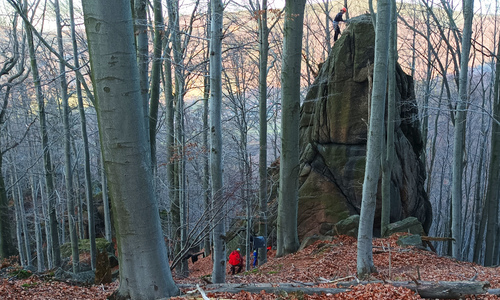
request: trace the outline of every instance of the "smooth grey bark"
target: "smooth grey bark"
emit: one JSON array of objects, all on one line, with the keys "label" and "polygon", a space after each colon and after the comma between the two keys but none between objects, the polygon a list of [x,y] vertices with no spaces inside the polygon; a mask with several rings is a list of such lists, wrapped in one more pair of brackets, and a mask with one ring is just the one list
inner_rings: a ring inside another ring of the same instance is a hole
[{"label": "smooth grey bark", "polygon": [[119,260],[120,286],[114,295],[119,299],[157,299],[179,295],[179,290],[174,283],[168,263],[167,251],[163,237],[152,181],[150,150],[146,129],[137,62],[134,44],[134,30],[130,2],[125,0],[97,1],[87,0],[82,2],[89,50],[93,82],[96,95],[96,106],[102,151],[112,205]]},{"label": "smooth grey bark", "polygon": [[[136,40],[137,62],[139,70],[139,75],[143,108],[146,127],[146,134],[149,133],[148,127],[149,125],[149,115],[148,111],[149,107],[149,87],[148,76],[149,72],[148,27],[147,10],[146,12],[147,0],[134,0],[134,12],[133,10],[135,24],[134,29]],[[150,138],[148,134],[146,138]]]},{"label": "smooth grey bark", "polygon": [[[56,196],[53,176],[54,172],[51,157],[45,109],[44,97],[42,90],[35,51],[33,36],[31,27],[25,18],[25,29],[27,37],[32,77],[35,87],[35,92],[38,105],[38,112],[43,153],[43,161],[45,176],[45,181],[48,205],[47,210],[49,219],[50,233],[49,243],[51,243],[51,248],[52,252],[51,257],[54,266],[60,266],[61,260],[60,248],[58,230],[58,223],[56,213]],[[23,0],[24,15],[27,16],[27,0]]]},{"label": "smooth grey bark", "polygon": [[[171,202],[171,209],[172,231],[175,231],[177,227],[173,224],[176,222],[176,213],[174,212],[176,208],[175,203],[175,197],[176,193],[175,186],[175,166],[176,164],[174,160],[175,154],[174,133],[175,135],[174,122],[174,116],[175,112],[174,105],[173,84],[172,77],[172,64],[171,49],[167,40],[164,52],[164,84],[165,104],[166,108],[165,119],[166,143],[166,159],[167,163],[166,170],[166,179],[168,190],[168,195]],[[173,232],[170,239],[175,239]],[[170,34],[170,27],[168,31],[167,38]]]},{"label": "smooth grey bark", "polygon": [[490,157],[487,191],[486,190],[485,208],[487,211],[486,239],[485,250],[485,257],[484,266],[490,266],[495,264],[495,248],[499,241],[498,234],[498,209],[500,178],[500,94],[500,38],[497,51],[496,64],[496,68],[493,103],[493,117],[491,130]]},{"label": "smooth grey bark", "polygon": [[32,259],[31,242],[31,238],[28,227],[25,206],[23,193],[21,189],[21,184],[17,172],[16,166],[14,166],[13,169],[15,183],[14,183],[13,187],[17,192],[17,202],[19,213],[20,218],[18,221],[20,225],[21,229],[24,248],[26,261],[24,266],[32,266]]},{"label": "smooth grey bark", "polygon": [[297,227],[298,201],[299,150],[299,125],[300,103],[300,81],[301,57],[305,0],[287,0],[285,6],[284,36],[283,45],[283,56],[281,76],[282,92],[282,118],[280,176],[278,207],[277,240],[277,257],[296,252],[299,246]]},{"label": "smooth grey bark", "polygon": [[[54,266],[53,265],[52,253],[51,232],[51,228],[46,223],[44,227],[45,231],[45,235],[47,240],[47,245],[46,249],[47,253],[47,268],[51,270]],[[48,205],[46,197],[46,195],[43,190],[44,186],[41,178],[39,183],[41,200],[42,214],[43,219],[45,220],[49,219],[48,212]]]},{"label": "smooth grey bark", "polygon": [[[210,86],[210,74],[209,65],[205,63],[204,72],[204,88],[203,111],[203,130],[202,137],[203,149],[209,149],[209,120],[208,122],[209,112]],[[203,156],[203,184],[204,208],[207,213],[207,221],[212,219],[211,210],[210,169],[210,163],[208,154]],[[206,40],[205,48],[209,51],[205,51],[205,61],[209,62],[210,56],[209,49],[210,45],[210,28],[211,10],[209,5],[206,20],[207,23],[206,28]],[[203,244],[204,248],[205,256],[209,256],[212,252],[211,250],[212,244],[210,225],[207,227]]]},{"label": "smooth grey bark", "polygon": [[153,0],[154,22],[154,30],[153,53],[153,57],[151,69],[149,116],[149,137],[151,148],[152,169],[154,178],[156,179],[157,169],[156,146],[156,135],[158,119],[158,110],[160,98],[160,77],[162,65],[162,40],[165,33],[165,27],[163,23],[163,13],[161,0]]},{"label": "smooth grey bark", "polygon": [[[22,218],[20,207],[19,193],[17,191],[17,187],[15,183],[15,179],[14,176],[11,176],[12,196],[14,203],[14,205],[16,228],[17,245],[19,256],[19,260],[22,267],[27,267],[27,254],[25,245],[25,241],[23,237]],[[12,167],[14,173],[15,166]]]},{"label": "smooth grey bark", "polygon": [[[78,232],[78,236],[79,240],[84,239],[85,234],[84,230],[85,224],[84,226],[83,209],[83,194],[80,189],[82,185],[81,181],[80,180],[79,169],[76,169],[76,172],[74,172],[74,190],[76,190],[76,196],[75,194],[76,204],[75,202],[77,213]],[[73,139],[73,148],[76,149],[75,143]]]},{"label": "smooth grey bark", "polygon": [[[175,231],[178,235],[175,239],[180,241],[175,250],[178,254],[186,244],[187,230],[187,226],[186,222],[187,216],[185,164],[184,145],[185,145],[184,126],[184,90],[185,80],[184,73],[183,50],[181,46],[181,35],[179,23],[179,4],[178,0],[167,1],[167,5],[169,20],[169,28],[171,31],[170,40],[171,40],[174,63],[174,72],[175,90],[174,94],[175,112],[175,148],[177,151],[176,165],[177,171],[175,176],[177,176],[174,187],[176,191],[174,203],[175,208],[173,212],[178,215],[173,217],[176,227]],[[179,265],[179,272],[185,276],[188,276],[188,260],[182,260]]]},{"label": "smooth grey bark", "polygon": [[31,191],[33,204],[34,228],[35,239],[36,243],[37,267],[37,272],[43,272],[45,269],[44,257],[43,246],[43,240],[41,227],[39,214],[38,203],[38,190],[36,181],[34,175],[31,175],[30,178]]},{"label": "smooth grey bark", "polygon": [[[327,1],[323,1],[325,14],[325,42],[327,45],[327,54],[329,54],[331,50],[331,41],[330,24],[331,16],[330,18],[330,13],[329,0],[325,0]],[[347,20],[349,18],[348,13],[346,10],[346,16]],[[343,7],[347,7],[346,5]]]},{"label": "smooth grey bark", "polygon": [[383,139],[384,115],[388,69],[389,43],[391,0],[379,0],[377,3],[377,8],[375,34],[375,52],[371,101],[369,128],[367,139],[367,149],[365,171],[362,193],[362,199],[358,237],[357,260],[357,272],[359,277],[363,278],[372,273],[375,269],[372,251],[373,226],[376,204],[378,182],[380,175],[381,150]]},{"label": "smooth grey bark", "polygon": [[[95,229],[95,225],[94,208],[91,176],[89,144],[87,130],[87,125],[82,93],[79,77],[77,77],[75,82],[76,86],[77,99],[78,103],[78,109],[80,117],[80,126],[83,145],[84,159],[85,189],[85,196],[87,207],[88,229],[88,237],[90,244],[90,248],[91,268],[95,270],[96,264],[97,252],[97,248],[95,240],[96,236]],[[76,39],[74,13],[73,0],[69,0],[71,35],[73,55],[75,68],[80,68],[78,49]],[[105,226],[106,234],[110,229],[110,225],[105,221]],[[103,186],[103,197],[105,195]],[[105,209],[107,208],[105,204]]]},{"label": "smooth grey bark", "polygon": [[[106,240],[110,242],[112,242],[112,230],[111,219],[110,204],[108,194],[108,189],[107,178],[105,170],[103,163],[102,163],[100,168],[101,172],[101,177],[102,195],[104,210],[105,235]],[[101,162],[105,161],[104,160],[101,152]]]},{"label": "smooth grey bark", "polygon": [[[218,206],[223,200],[223,193],[222,142],[221,113],[222,97],[222,47],[223,11],[224,7],[221,0],[211,0],[211,17],[210,52],[210,101],[209,105],[210,117],[210,154],[212,205],[213,208]],[[212,283],[225,283],[226,261],[226,244],[224,239],[225,231],[225,227],[221,210],[214,210],[213,229],[213,260]]]},{"label": "smooth grey bark", "polygon": [[21,185],[18,175],[17,170],[17,165],[14,159],[14,155],[11,155],[11,162],[13,162],[12,166],[10,180],[11,178],[11,186],[12,188],[11,195],[13,199],[15,208],[16,224],[16,232],[18,244],[18,248],[20,257],[21,266],[26,267],[32,265],[32,255],[31,250],[30,237],[27,224],[24,200],[20,185]]},{"label": "smooth grey bark", "polygon": [[[68,86],[66,78],[66,72],[64,63],[59,60],[59,71],[60,95],[62,103],[63,111],[64,143],[64,160],[65,179],[68,221],[68,226],[71,244],[72,260],[72,269],[74,273],[79,273],[79,258],[76,215],[75,212],[75,193],[73,189],[73,180],[71,154],[71,142],[70,123],[69,119],[71,114],[68,101]],[[53,4],[56,17],[57,45],[60,55],[64,57],[64,52],[62,30],[61,16],[60,13],[59,0],[54,0]]]},{"label": "smooth grey bark", "polygon": [[[429,102],[431,90],[432,71],[433,67],[432,61],[433,55],[431,50],[432,46],[429,38],[427,41],[427,59],[428,59],[426,67],[425,91],[422,108],[419,110],[422,111],[422,119],[421,128],[423,145],[423,149],[427,149],[427,140],[429,129]],[[427,12],[426,26],[427,32],[427,36],[431,36],[431,28],[429,20],[429,12]],[[413,64],[412,71],[412,77],[414,77],[415,69],[416,52],[414,49],[412,57]],[[427,151],[424,151],[421,157],[424,166],[427,166]],[[417,32],[413,31],[413,47],[415,50],[416,33]],[[430,175],[427,179],[429,184],[430,179]],[[425,192],[430,193],[429,188]],[[414,24],[415,22],[415,15],[414,17]]]},{"label": "smooth grey bark", "polygon": [[461,260],[462,239],[461,235],[462,229],[462,181],[464,166],[464,154],[465,138],[466,120],[468,96],[468,66],[471,43],[472,27],[472,20],[474,13],[472,0],[464,0],[463,10],[464,20],[462,39],[462,47],[461,52],[459,82],[459,98],[457,102],[455,117],[454,145],[453,150],[453,164],[452,187],[452,222],[451,231],[453,240],[452,243],[452,254],[454,258]]},{"label": "smooth grey bark", "polygon": [[[267,174],[267,137],[268,139],[267,130],[267,108],[267,81],[268,67],[269,45],[269,30],[267,20],[267,0],[262,0],[261,13],[258,14],[259,42],[259,180],[259,235],[265,238],[267,244],[268,230],[268,203],[267,185],[268,181]],[[258,251],[258,263],[261,265],[267,262],[267,250],[262,251]]]},{"label": "smooth grey bark", "polygon": [[397,46],[397,29],[396,4],[394,0],[391,0],[391,16],[389,40],[388,75],[387,107],[386,138],[386,142],[384,148],[385,152],[382,159],[382,198],[381,221],[381,235],[385,237],[387,227],[391,221],[390,219],[391,203],[391,180],[393,161],[395,152],[394,135],[394,130],[396,119],[396,78]]}]

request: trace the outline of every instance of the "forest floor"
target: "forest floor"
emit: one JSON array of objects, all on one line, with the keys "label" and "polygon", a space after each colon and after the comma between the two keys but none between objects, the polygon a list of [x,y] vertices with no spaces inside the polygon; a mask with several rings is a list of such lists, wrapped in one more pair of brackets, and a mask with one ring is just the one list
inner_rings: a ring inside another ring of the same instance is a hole
[{"label": "forest floor", "polygon": [[[174,280],[180,286],[184,296],[170,299],[201,299],[200,290],[212,299],[318,299],[423,299],[410,289],[392,286],[389,281],[407,282],[428,281],[488,281],[491,289],[500,289],[500,267],[492,268],[483,267],[469,262],[460,262],[448,257],[441,257],[432,252],[415,247],[403,248],[396,245],[397,236],[383,239],[374,239],[373,257],[377,272],[371,275],[370,280],[379,282],[349,287],[350,291],[337,294],[324,294],[308,295],[301,293],[281,293],[280,295],[264,292],[253,294],[243,291],[237,293],[219,292],[214,293],[209,290],[215,285],[207,285],[212,271],[211,257],[201,258],[195,263],[189,262],[190,276],[182,278],[174,273]],[[268,251],[268,262],[257,268],[231,276],[228,268],[226,274],[226,283],[243,286],[247,284],[266,283],[276,286],[286,283],[309,288],[336,288],[340,282],[354,282],[356,278],[356,239],[349,237],[337,237],[331,242],[318,242],[294,254],[276,258],[273,250]],[[63,282],[51,280],[46,277],[34,274],[25,280],[11,273],[0,272],[2,276],[0,284],[0,299],[106,299],[118,286],[117,282],[107,285],[77,286]],[[484,294],[461,299],[500,299],[498,296]]]}]

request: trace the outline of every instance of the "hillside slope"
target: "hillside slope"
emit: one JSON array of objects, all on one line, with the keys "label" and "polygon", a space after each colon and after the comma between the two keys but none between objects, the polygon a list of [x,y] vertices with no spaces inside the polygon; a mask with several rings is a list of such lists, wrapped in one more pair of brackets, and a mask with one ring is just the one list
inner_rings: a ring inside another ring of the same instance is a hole
[{"label": "hillside slope", "polygon": [[[258,283],[293,283],[307,287],[337,287],[337,282],[356,282],[356,239],[345,236],[335,238],[332,242],[324,242],[320,241],[294,254],[278,258],[274,257],[275,252],[271,250],[269,254],[269,259],[267,263],[255,269],[234,276],[229,274],[229,267],[226,278],[226,282],[235,284]],[[408,248],[403,248],[396,245],[397,235],[388,238],[374,240],[373,257],[378,273],[372,275],[371,280],[376,281],[460,281],[488,281],[491,288],[500,288],[500,268],[487,268],[471,263],[457,261],[448,257],[441,257],[432,252],[414,247]],[[332,295],[301,295],[302,299],[362,299],[370,297],[374,299],[422,299],[416,294],[408,289],[394,287],[389,284],[378,283],[357,286],[350,292]],[[211,257],[205,257],[194,264],[190,263],[191,275],[187,278],[175,278],[177,283],[191,285],[183,291],[192,290],[194,285],[198,284],[212,297],[232,299],[277,299],[277,295],[263,293],[251,295],[245,292],[236,294],[226,293],[210,294],[210,287],[203,278],[209,279],[212,269]],[[475,298],[466,299],[500,299],[493,295],[482,295]],[[280,295],[280,299],[298,299],[296,295],[291,294],[287,296]],[[334,283],[324,283],[331,280]]]}]

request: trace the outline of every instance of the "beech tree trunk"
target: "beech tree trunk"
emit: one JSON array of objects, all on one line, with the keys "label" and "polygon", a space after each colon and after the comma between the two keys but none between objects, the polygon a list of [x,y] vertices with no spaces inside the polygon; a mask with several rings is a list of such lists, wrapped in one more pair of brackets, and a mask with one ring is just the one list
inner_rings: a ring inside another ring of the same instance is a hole
[{"label": "beech tree trunk", "polygon": [[[209,67],[206,63],[204,70],[204,89],[203,112],[203,132],[202,141],[204,149],[210,149],[209,142],[209,120],[208,122],[209,114],[210,86],[210,72]],[[211,201],[210,178],[210,168],[209,155],[205,155],[203,159],[203,184],[204,208],[207,213],[207,220],[212,220],[211,209]],[[204,56],[206,61],[209,61],[210,57],[210,51],[209,53],[210,43],[209,41],[210,37],[210,30],[211,10],[209,5],[206,19],[207,23],[206,28],[206,35],[207,41],[205,45],[206,50]],[[209,256],[212,252],[211,250],[212,244],[211,226],[207,226],[203,243],[204,247],[205,256]]]},{"label": "beech tree trunk", "polygon": [[[209,105],[210,117],[210,139],[211,143],[210,148],[210,154],[211,174],[212,184],[211,188],[212,194],[212,208],[220,207],[223,197],[222,148],[221,112],[222,100],[222,45],[223,11],[224,7],[221,0],[211,0],[211,27],[210,50],[210,101]],[[215,283],[221,283],[225,282],[226,263],[226,244],[224,239],[225,231],[225,225],[223,221],[222,211],[218,209],[214,211],[213,240],[213,262],[212,281]]]},{"label": "beech tree trunk", "polygon": [[[256,14],[259,16],[258,22],[259,30],[259,179],[260,177],[259,186],[259,235],[264,237],[267,244],[268,228],[267,224],[268,220],[268,210],[267,201],[268,203],[267,184],[267,137],[268,139],[267,130],[267,84],[269,45],[269,30],[267,22],[267,0],[262,0],[261,13]],[[267,260],[267,250],[257,252],[259,256],[258,261],[259,265],[264,264]]]},{"label": "beech tree trunk", "polygon": [[[68,223],[72,254],[72,268],[74,273],[79,273],[79,257],[76,216],[75,209],[75,193],[73,189],[73,180],[71,156],[71,152],[70,113],[68,98],[67,83],[65,71],[65,66],[63,61],[59,61],[59,79],[61,88],[60,93],[63,109],[64,140],[65,174],[66,195],[67,201]],[[56,16],[57,39],[58,49],[61,56],[64,57],[64,52],[62,30],[62,26],[59,5],[59,0],[54,0],[54,8]]]},{"label": "beech tree trunk", "polygon": [[451,231],[453,239],[452,244],[452,254],[454,258],[461,260],[462,240],[462,181],[464,165],[463,159],[464,159],[465,134],[468,94],[468,66],[471,43],[472,27],[472,20],[474,13],[472,0],[464,0],[463,12],[464,16],[464,23],[462,39],[462,44],[460,64],[460,70],[459,99],[456,107],[453,156],[452,194],[452,222]]},{"label": "beech tree trunk", "polygon": [[396,91],[397,87],[396,82],[397,43],[397,26],[396,3],[392,0],[391,1],[391,18],[390,33],[389,37],[390,41],[389,47],[388,76],[387,108],[386,129],[386,140],[382,162],[382,195],[381,228],[381,232],[382,236],[385,236],[386,230],[391,221],[390,219],[391,205],[391,190],[392,186],[391,181],[394,155],[395,151],[394,136],[394,125],[396,121]]},{"label": "beech tree trunk", "polygon": [[[50,233],[50,237],[47,241],[52,245],[50,246],[52,253],[51,257],[54,266],[60,266],[61,262],[58,228],[58,223],[56,213],[56,195],[54,185],[53,173],[54,173],[51,157],[50,148],[45,110],[45,101],[42,90],[35,51],[34,41],[32,31],[30,25],[25,20],[25,29],[27,37],[32,75],[35,86],[35,93],[38,105],[38,112],[43,153],[43,160],[47,198],[48,204],[47,211],[49,219]],[[24,14],[27,15],[27,0],[23,0]]]},{"label": "beech tree trunk", "polygon": [[146,135],[149,140],[148,130],[149,124],[149,112],[148,114],[149,106],[149,81],[148,74],[149,70],[148,29],[148,24],[146,8],[147,8],[147,0],[134,0],[134,22],[136,42],[137,60],[139,71],[139,76],[141,91],[141,96],[143,108],[146,127]]},{"label": "beech tree trunk", "polygon": [[[79,115],[80,115],[80,124],[82,140],[83,144],[84,160],[85,188],[85,196],[87,207],[88,229],[88,237],[90,244],[91,268],[95,270],[96,266],[97,250],[95,239],[96,238],[95,227],[94,208],[91,176],[89,144],[87,130],[87,124],[80,81],[77,76],[75,84],[77,95]],[[72,45],[75,69],[80,67],[79,58],[76,40],[75,23],[74,17],[73,0],[69,0]],[[105,218],[105,225],[106,237],[111,242],[111,230],[109,220],[109,209],[107,205],[107,199],[104,200]],[[107,194],[106,187],[103,183],[102,190],[103,200]],[[106,215],[106,209],[108,212]]]},{"label": "beech tree trunk", "polygon": [[375,53],[371,102],[367,148],[365,171],[362,193],[362,200],[358,236],[357,261],[357,272],[359,277],[362,278],[375,271],[372,251],[373,225],[376,206],[377,191],[380,174],[381,152],[381,148],[383,141],[384,113],[388,67],[390,16],[390,12],[391,4],[390,0],[378,0],[377,5],[376,23],[375,32]]},{"label": "beech tree trunk", "polygon": [[34,227],[34,231],[36,244],[37,266],[37,271],[42,273],[45,269],[45,266],[43,248],[43,244],[42,233],[39,214],[38,201],[38,194],[37,183],[34,175],[30,176],[31,191],[33,202]]},{"label": "beech tree trunk", "polygon": [[491,130],[492,131],[490,149],[490,159],[488,179],[488,184],[486,193],[485,208],[487,211],[487,221],[485,253],[485,265],[490,266],[495,264],[495,247],[498,247],[499,240],[498,233],[498,207],[500,176],[500,93],[500,39],[497,51],[495,81],[494,88],[493,111],[493,118]]},{"label": "beech tree trunk", "polygon": [[132,13],[129,1],[123,0],[98,1],[87,0],[82,3],[90,57],[93,83],[96,94],[96,106],[102,150],[113,211],[119,257],[120,286],[114,295],[119,299],[157,299],[179,295],[179,291],[173,280],[168,263],[167,251],[163,237],[152,181],[150,145],[146,136],[146,128],[134,41]]},{"label": "beech tree trunk", "polygon": [[160,76],[162,64],[162,42],[165,32],[165,27],[163,23],[163,14],[161,0],[153,0],[154,20],[154,32],[153,53],[153,57],[151,71],[150,96],[149,123],[149,136],[151,147],[152,171],[156,181],[157,166],[156,149],[156,135],[158,119],[158,112],[160,93]]},{"label": "beech tree trunk", "polygon": [[287,0],[285,6],[284,36],[283,45],[283,63],[281,75],[282,93],[282,119],[280,175],[278,206],[277,241],[277,257],[296,252],[300,246],[298,238],[297,226],[298,202],[299,150],[299,125],[300,103],[300,78],[303,24],[305,4],[306,0]]}]

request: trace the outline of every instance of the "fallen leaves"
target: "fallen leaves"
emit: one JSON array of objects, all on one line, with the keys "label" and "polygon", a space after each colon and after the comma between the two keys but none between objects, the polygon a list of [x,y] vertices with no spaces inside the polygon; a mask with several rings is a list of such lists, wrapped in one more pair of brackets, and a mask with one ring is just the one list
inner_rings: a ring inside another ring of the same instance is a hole
[{"label": "fallen leaves", "polygon": [[104,286],[105,285],[94,285],[89,287],[75,286],[70,285],[64,282],[50,281],[45,281],[35,276],[33,276],[27,279],[18,280],[0,279],[0,299],[21,299],[40,300],[73,299],[89,300],[100,299],[106,299],[117,287],[117,283]]},{"label": "fallen leaves", "polygon": [[[500,268],[489,268],[466,262],[460,262],[448,257],[441,257],[432,252],[413,247],[403,248],[396,245],[397,236],[384,239],[374,239],[373,260],[378,273],[372,274],[371,279],[383,282],[363,285],[350,286],[350,291],[337,294],[323,294],[307,295],[301,292],[274,294],[262,292],[252,293],[245,291],[237,293],[211,293],[203,279],[209,277],[212,271],[211,257],[202,258],[195,263],[189,262],[190,272],[189,278],[174,275],[175,282],[180,285],[200,285],[210,299],[251,299],[255,300],[282,299],[322,300],[327,299],[399,299],[403,300],[422,299],[419,295],[409,289],[388,284],[383,281],[472,281],[488,281],[491,288],[500,289]],[[298,286],[324,288],[334,288],[341,282],[356,280],[356,239],[340,235],[330,242],[320,241],[297,253],[277,258],[273,250],[268,252],[268,263],[240,274],[232,276],[227,268],[226,282],[236,284],[271,283],[276,287],[280,283],[290,283]],[[85,287],[69,285],[69,283],[46,280],[35,275],[25,279],[15,279],[11,277],[0,279],[0,299],[29,299],[38,300],[79,299],[83,300],[106,299],[118,286],[117,282],[107,285],[97,285]],[[489,300],[500,298],[493,295],[481,295],[465,299],[480,299]],[[172,300],[187,298],[176,297]],[[202,299],[198,293],[197,299]]]}]

